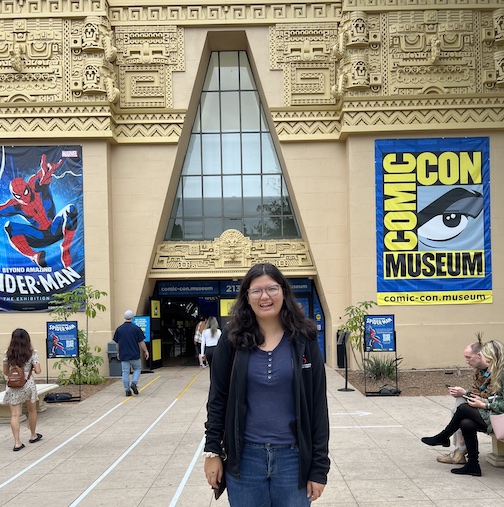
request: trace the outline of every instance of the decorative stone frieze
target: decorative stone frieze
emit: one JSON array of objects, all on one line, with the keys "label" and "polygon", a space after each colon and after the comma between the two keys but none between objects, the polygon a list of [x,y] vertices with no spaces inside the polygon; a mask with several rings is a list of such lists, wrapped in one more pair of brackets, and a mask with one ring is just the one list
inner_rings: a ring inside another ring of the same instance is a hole
[{"label": "decorative stone frieze", "polygon": [[291,107],[279,109],[273,108],[270,110],[279,140],[283,142],[296,141],[321,141],[338,140],[341,129],[340,113],[336,112],[333,108],[308,109]]},{"label": "decorative stone frieze", "polygon": [[306,242],[299,240],[252,240],[236,230],[228,229],[220,237],[210,241],[186,242],[164,242],[158,245],[152,268],[149,275],[151,279],[163,278],[174,279],[185,279],[189,276],[193,277],[214,279],[219,277],[226,278],[241,277],[252,265],[265,262],[271,263],[280,268],[286,276],[308,276],[317,274]]},{"label": "decorative stone frieze", "polygon": [[184,34],[183,29],[173,26],[150,26],[126,27],[121,26],[116,28],[116,37],[118,49],[117,65],[118,65],[121,92],[120,107],[124,109],[130,108],[167,107],[172,107],[173,103],[172,88],[172,72],[185,70],[184,49]]},{"label": "decorative stone frieze", "polygon": [[337,25],[328,23],[320,24],[313,23],[309,24],[283,24],[270,27],[270,69],[275,70],[284,70],[284,97],[286,106],[297,105],[322,105],[335,104],[336,100],[331,94],[331,89],[335,83],[335,56],[332,50],[337,41]]}]

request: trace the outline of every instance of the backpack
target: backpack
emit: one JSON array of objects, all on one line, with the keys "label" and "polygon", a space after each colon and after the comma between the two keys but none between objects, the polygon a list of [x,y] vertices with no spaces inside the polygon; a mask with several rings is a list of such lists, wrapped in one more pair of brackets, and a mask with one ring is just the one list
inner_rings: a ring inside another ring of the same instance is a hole
[{"label": "backpack", "polygon": [[29,376],[25,378],[23,367],[18,366],[14,365],[9,367],[8,375],[7,386],[13,388],[21,388],[24,386],[31,374],[31,370]]}]

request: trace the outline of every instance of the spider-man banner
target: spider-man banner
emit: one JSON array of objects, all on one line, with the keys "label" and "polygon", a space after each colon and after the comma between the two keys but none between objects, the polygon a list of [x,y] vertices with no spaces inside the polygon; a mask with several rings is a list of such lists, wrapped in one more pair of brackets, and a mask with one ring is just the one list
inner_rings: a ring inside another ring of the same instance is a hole
[{"label": "spider-man banner", "polygon": [[0,311],[46,311],[54,293],[66,292],[84,284],[83,187],[82,148],[78,146],[50,146],[44,147],[26,146],[0,146],[0,232],[3,236],[0,246]]},{"label": "spider-man banner", "polygon": [[468,138],[399,139],[375,141],[377,229],[377,300],[379,305],[416,305],[492,303],[492,278],[490,216],[490,170],[489,139],[485,137]]}]

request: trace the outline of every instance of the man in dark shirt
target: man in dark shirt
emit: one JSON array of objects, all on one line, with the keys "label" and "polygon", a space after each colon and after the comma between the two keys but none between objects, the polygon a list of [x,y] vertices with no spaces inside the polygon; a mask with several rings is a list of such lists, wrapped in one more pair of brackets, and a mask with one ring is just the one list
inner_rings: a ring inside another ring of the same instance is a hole
[{"label": "man in dark shirt", "polygon": [[[134,314],[131,310],[127,310],[124,314],[125,322],[116,329],[113,340],[116,342],[117,354],[117,358],[121,361],[123,386],[125,390],[126,396],[131,396],[132,390],[135,395],[139,394],[137,386],[141,371],[140,348],[143,350],[146,360],[149,360],[149,353],[146,345],[144,341],[145,337],[141,329],[132,322]],[[132,377],[130,385],[130,369],[134,370],[133,371]]]}]

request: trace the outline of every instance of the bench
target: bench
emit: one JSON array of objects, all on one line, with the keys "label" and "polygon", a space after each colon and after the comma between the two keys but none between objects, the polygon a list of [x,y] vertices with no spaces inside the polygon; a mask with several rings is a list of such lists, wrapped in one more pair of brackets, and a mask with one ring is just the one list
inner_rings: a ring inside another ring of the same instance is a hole
[{"label": "bench", "polygon": [[487,454],[486,459],[487,462],[496,467],[504,467],[504,440],[498,440],[493,433],[492,436],[492,452]]},{"label": "bench", "polygon": [[[47,405],[43,398],[44,398],[45,394],[59,387],[59,384],[36,384],[37,388],[37,391],[39,398],[36,405],[38,413],[45,411],[47,409]],[[4,405],[3,402],[5,391],[1,391],[0,394],[0,424],[10,423],[10,410],[9,405]],[[21,417],[20,416],[20,421],[23,421],[27,419],[27,413],[26,406],[27,405],[23,404],[23,413]]]}]

